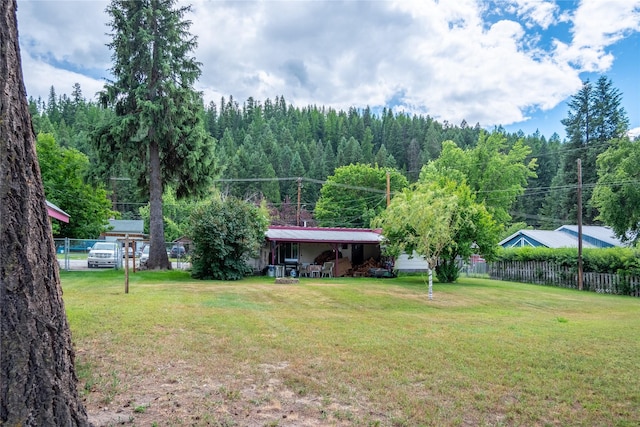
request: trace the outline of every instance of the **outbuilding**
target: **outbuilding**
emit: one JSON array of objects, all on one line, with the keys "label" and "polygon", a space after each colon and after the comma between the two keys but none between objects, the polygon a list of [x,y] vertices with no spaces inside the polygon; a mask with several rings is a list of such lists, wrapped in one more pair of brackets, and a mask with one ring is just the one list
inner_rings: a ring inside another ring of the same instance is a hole
[{"label": "outbuilding", "polygon": [[372,258],[379,261],[381,254],[380,245],[382,238],[380,230],[351,228],[307,227],[285,226],[270,226],[266,233],[266,243],[254,268],[260,271],[271,268],[279,268],[282,274],[290,275],[292,271],[309,271],[305,269],[310,266],[314,270],[326,262],[333,262],[332,275],[338,277],[349,274],[353,266],[359,265]]}]

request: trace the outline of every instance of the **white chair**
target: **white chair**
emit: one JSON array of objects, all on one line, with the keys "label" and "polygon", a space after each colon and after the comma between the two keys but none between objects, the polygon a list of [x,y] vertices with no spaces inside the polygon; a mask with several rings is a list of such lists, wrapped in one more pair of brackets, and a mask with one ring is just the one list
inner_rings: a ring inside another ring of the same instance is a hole
[{"label": "white chair", "polygon": [[333,277],[333,268],[335,263],[333,262],[325,262],[322,267],[321,270],[321,276],[324,277]]},{"label": "white chair", "polygon": [[309,277],[310,275],[310,273],[309,264],[302,264],[299,268],[300,277]]},{"label": "white chair", "polygon": [[310,273],[310,277],[315,278],[320,277],[321,275],[321,266],[319,265],[310,265],[309,268]]}]

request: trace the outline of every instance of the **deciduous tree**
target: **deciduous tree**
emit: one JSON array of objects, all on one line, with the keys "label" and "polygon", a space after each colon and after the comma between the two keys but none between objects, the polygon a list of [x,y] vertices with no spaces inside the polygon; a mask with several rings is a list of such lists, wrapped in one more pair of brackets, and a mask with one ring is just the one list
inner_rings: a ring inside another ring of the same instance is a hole
[{"label": "deciduous tree", "polygon": [[406,251],[411,257],[414,253],[424,257],[430,267],[428,282],[431,296],[432,279],[431,270],[437,270],[439,280],[446,282],[456,281],[457,276],[456,257],[466,259],[476,251],[490,257],[494,252],[499,228],[483,204],[477,202],[470,188],[459,175],[459,180],[435,172],[421,174],[420,181],[398,194],[393,198],[389,207],[374,221],[374,225],[382,227],[387,252],[395,257]]},{"label": "deciduous tree", "polygon": [[96,188],[86,183],[83,179],[86,175],[89,168],[89,160],[83,153],[71,148],[63,148],[58,145],[51,134],[38,134],[36,145],[40,168],[46,195],[49,201],[64,209],[71,216],[69,224],[60,224],[57,234],[62,237],[70,237],[82,239],[93,239],[99,237],[101,232],[105,231],[109,218],[113,217],[112,204],[107,197],[106,190],[100,186]]},{"label": "deciduous tree", "polygon": [[232,197],[223,198],[217,197],[207,203],[202,205],[195,209],[191,217],[192,221],[191,237],[195,245],[192,255],[192,276],[201,279],[230,280],[238,280],[252,272],[247,263],[248,258],[256,255],[264,239],[268,224],[268,214],[265,209],[256,207],[248,203]]},{"label": "deciduous tree", "polygon": [[593,193],[592,200],[594,206],[598,208],[600,214],[597,218],[613,228],[614,232],[624,241],[638,242],[640,238],[640,184],[640,140],[632,141],[627,137],[612,140],[608,149],[598,157],[597,161],[599,178]]},{"label": "deciduous tree", "polygon": [[353,164],[335,169],[334,175],[330,176],[321,189],[321,195],[316,205],[314,213],[320,225],[327,226],[369,227],[372,219],[386,208],[386,191],[387,173],[389,173],[390,186],[391,192],[400,191],[408,185],[407,179],[398,171],[394,169],[377,167],[361,164]]},{"label": "deciduous tree", "polygon": [[459,148],[453,141],[444,141],[442,148],[442,152],[439,158],[429,163],[425,171],[436,171],[441,174],[452,173],[460,174],[472,190],[478,202],[483,202],[496,221],[502,225],[507,225],[511,219],[509,210],[515,202],[517,197],[523,193],[529,177],[535,176],[536,159],[525,160],[532,150],[519,140],[509,148],[506,137],[500,132],[487,133],[483,131],[479,137],[477,147],[465,149]]}]

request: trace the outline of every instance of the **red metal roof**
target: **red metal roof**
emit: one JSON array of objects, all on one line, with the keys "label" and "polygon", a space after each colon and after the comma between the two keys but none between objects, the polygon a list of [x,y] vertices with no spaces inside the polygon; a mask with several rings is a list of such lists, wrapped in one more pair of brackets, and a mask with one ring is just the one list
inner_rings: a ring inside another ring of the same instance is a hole
[{"label": "red metal roof", "polygon": [[275,241],[307,243],[349,243],[372,244],[378,244],[382,241],[381,231],[369,229],[316,227],[271,226],[268,229],[266,236],[268,240]]},{"label": "red metal roof", "polygon": [[54,204],[48,201],[46,201],[47,209],[49,216],[53,218],[57,219],[66,223],[69,223],[70,217],[67,213]]}]

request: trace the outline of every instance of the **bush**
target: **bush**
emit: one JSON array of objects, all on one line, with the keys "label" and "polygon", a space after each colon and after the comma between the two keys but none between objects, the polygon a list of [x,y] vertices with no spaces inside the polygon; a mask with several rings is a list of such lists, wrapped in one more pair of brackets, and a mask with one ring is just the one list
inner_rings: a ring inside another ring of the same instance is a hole
[{"label": "bush", "polygon": [[441,262],[437,265],[435,270],[438,281],[442,283],[453,283],[458,279],[459,275],[459,268],[455,261],[445,260],[441,260]]},{"label": "bush", "polygon": [[262,210],[250,204],[232,197],[228,197],[224,199],[219,198],[197,208],[193,212],[191,218],[191,237],[194,243],[194,249],[192,255],[192,277],[200,279],[231,280],[238,280],[252,272],[247,263],[247,259],[257,254],[264,240],[268,224],[268,219]]},{"label": "bush", "polygon": [[[636,249],[615,247],[617,248],[591,248],[583,250],[583,271],[588,272],[635,275],[640,275],[640,252]],[[506,249],[499,251],[496,256],[495,261],[536,261],[553,263],[560,266],[571,267],[576,267],[578,252],[576,248],[563,248],[557,249],[525,247],[521,248]]]}]

